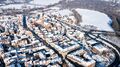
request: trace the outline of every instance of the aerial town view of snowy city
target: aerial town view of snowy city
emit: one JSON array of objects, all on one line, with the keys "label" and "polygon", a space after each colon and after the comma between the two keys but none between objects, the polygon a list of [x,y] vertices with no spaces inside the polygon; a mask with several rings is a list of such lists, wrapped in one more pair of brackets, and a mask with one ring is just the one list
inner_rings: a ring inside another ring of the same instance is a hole
[{"label": "aerial town view of snowy city", "polygon": [[0,0],[0,67],[120,67],[120,0]]}]

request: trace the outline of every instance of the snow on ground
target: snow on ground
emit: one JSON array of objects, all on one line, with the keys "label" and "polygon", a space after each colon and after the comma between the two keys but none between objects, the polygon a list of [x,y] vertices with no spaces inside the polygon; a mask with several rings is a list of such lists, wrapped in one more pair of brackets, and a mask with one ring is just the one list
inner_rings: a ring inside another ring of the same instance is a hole
[{"label": "snow on ground", "polygon": [[65,10],[60,10],[56,12],[51,13],[54,14],[60,14],[61,16],[65,16],[66,15],[68,16],[73,13],[69,10],[67,9],[63,9]]},{"label": "snow on ground", "polygon": [[60,15],[64,16],[65,15],[69,15],[73,13],[69,10],[67,9],[58,11],[60,14]]},{"label": "snow on ground", "polygon": [[1,6],[0,8],[6,9],[10,8],[14,8],[21,9],[21,7],[24,5],[22,4],[8,4],[10,5]]},{"label": "snow on ground", "polygon": [[52,7],[49,9],[56,10],[60,10],[60,8],[55,6],[53,7]]},{"label": "snow on ground", "polygon": [[[96,26],[98,30],[109,31],[113,31],[113,30],[110,26],[109,24],[113,21],[105,14],[97,11],[85,9],[76,9],[77,12],[82,16],[82,20],[81,25],[84,25],[82,26],[87,25],[91,25]],[[60,10],[56,12],[52,12],[52,14],[58,14],[59,16],[59,14],[63,16],[68,15],[68,16],[73,13],[68,9],[63,9],[65,10]]]},{"label": "snow on ground", "polygon": [[92,25],[97,27],[99,31],[100,30],[108,31],[112,31],[114,30],[110,27],[109,23],[113,21],[105,14],[97,11],[96,11],[85,9],[76,9],[77,12],[82,16],[82,20],[81,25]]},{"label": "snow on ground", "polygon": [[61,0],[34,0],[29,3],[34,4],[44,5],[48,5],[56,3],[57,3]]},{"label": "snow on ground", "polygon": [[5,5],[0,7],[1,8],[6,9],[10,8],[8,9],[14,9],[12,8],[18,9],[22,9],[22,8],[24,5],[30,8],[41,7],[45,7],[41,5],[42,6],[38,5],[26,4],[8,4],[10,5]]},{"label": "snow on ground", "polygon": [[[29,3],[31,4],[25,4],[26,6],[31,8],[40,7],[44,7],[44,5],[48,5],[56,3],[57,3],[61,0],[34,0]],[[19,9],[23,9],[21,8],[25,5],[23,4],[8,4],[10,5],[5,5],[0,7],[1,8],[6,9],[10,8],[8,9],[14,9],[12,8]]]}]

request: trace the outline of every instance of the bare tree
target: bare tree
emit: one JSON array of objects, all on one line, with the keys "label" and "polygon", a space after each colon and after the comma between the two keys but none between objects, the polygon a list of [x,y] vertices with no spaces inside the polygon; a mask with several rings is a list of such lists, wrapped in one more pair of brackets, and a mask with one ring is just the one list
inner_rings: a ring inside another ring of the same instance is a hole
[{"label": "bare tree", "polygon": [[118,4],[120,0],[110,0],[111,3],[113,3],[111,4],[115,6],[118,5]]},{"label": "bare tree", "polygon": [[118,0],[109,0],[114,3],[118,3],[120,1]]}]

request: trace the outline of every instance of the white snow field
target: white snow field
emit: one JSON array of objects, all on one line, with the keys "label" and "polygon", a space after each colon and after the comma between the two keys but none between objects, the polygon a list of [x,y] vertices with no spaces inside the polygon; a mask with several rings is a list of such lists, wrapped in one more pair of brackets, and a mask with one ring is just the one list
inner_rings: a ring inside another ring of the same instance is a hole
[{"label": "white snow field", "polygon": [[81,9],[77,8],[78,9],[74,9],[82,16],[82,20],[81,25],[92,25],[97,27],[98,29],[99,30],[108,31],[112,31],[114,30],[110,27],[109,23],[110,23],[113,21],[105,14],[97,11],[85,9]]},{"label": "white snow field", "polygon": [[[29,4],[25,4],[26,6],[32,8],[39,7],[43,7],[47,5],[51,5],[52,4],[57,3],[61,0],[33,0],[32,2],[31,0]],[[25,5],[23,4],[8,4],[10,5],[5,5],[0,7],[1,8],[6,9],[10,8],[8,9],[14,9],[12,8],[19,9],[23,9],[21,8]]]},{"label": "white snow field", "polygon": [[[85,9],[81,9],[77,8],[78,9],[74,9],[82,16],[82,22],[80,24],[84,26],[85,25],[92,25],[96,27],[97,27],[98,30],[105,31],[112,31],[113,32],[114,31],[109,24],[113,23],[112,22],[112,20],[105,14],[101,12],[92,10]],[[55,12],[53,10],[52,14],[58,14],[59,16],[59,14],[63,16],[66,15],[70,16],[69,15],[73,13],[68,9],[65,9],[63,10],[59,10]]]},{"label": "white snow field", "polygon": [[56,3],[57,3],[61,0],[34,0],[29,3],[34,4],[45,5],[50,5]]},{"label": "white snow field", "polygon": [[68,16],[73,13],[69,10],[67,9],[63,9],[65,10],[61,10],[57,12],[62,16],[65,16],[66,15]]},{"label": "white snow field", "polygon": [[10,8],[8,9],[14,8],[21,9],[24,4],[8,4],[10,5],[5,5],[0,7],[1,8],[6,9]]},{"label": "white snow field", "polygon": [[30,4],[8,4],[10,5],[5,5],[0,7],[0,8],[7,9],[14,9],[12,8],[18,9],[22,9],[24,5],[25,6],[26,6],[30,8],[41,7],[45,7],[41,5],[40,7],[40,5],[38,6]]}]

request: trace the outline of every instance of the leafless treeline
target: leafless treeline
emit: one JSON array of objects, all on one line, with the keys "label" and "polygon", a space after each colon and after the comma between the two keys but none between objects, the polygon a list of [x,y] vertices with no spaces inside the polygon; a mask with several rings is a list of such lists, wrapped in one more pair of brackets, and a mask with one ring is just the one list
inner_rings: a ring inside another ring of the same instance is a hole
[{"label": "leafless treeline", "polygon": [[68,9],[77,8],[82,8],[86,9],[95,10],[106,13],[106,14],[110,16],[110,17],[113,21],[112,27],[116,30],[119,31],[120,29],[120,21],[118,21],[120,18],[120,2],[119,4],[120,1],[118,0],[112,0],[108,1],[100,0],[77,0],[69,1],[65,0],[67,1],[63,1],[61,7],[61,9],[70,8]]}]

